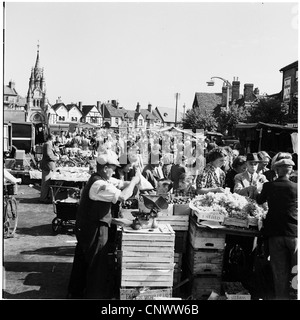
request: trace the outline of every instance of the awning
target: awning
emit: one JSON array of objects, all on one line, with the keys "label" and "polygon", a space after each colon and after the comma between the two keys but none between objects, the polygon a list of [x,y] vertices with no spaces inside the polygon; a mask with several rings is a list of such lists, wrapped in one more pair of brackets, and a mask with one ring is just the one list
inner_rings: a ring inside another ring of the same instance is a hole
[{"label": "awning", "polygon": [[235,125],[235,128],[238,129],[249,129],[258,128],[256,129],[265,128],[276,129],[280,130],[284,130],[292,132],[297,132],[298,130],[298,129],[293,127],[281,125],[276,124],[272,124],[260,122],[256,123],[239,123]]}]

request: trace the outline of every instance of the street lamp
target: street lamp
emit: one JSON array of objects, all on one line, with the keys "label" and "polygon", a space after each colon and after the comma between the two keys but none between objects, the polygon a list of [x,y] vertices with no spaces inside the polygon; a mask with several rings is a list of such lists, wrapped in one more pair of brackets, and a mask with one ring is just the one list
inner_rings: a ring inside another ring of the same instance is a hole
[{"label": "street lamp", "polygon": [[222,80],[225,84],[227,89],[226,104],[226,111],[229,111],[229,96],[230,88],[232,87],[231,83],[227,80],[221,77],[211,77],[211,80],[209,81],[207,81],[207,85],[210,86],[214,86],[214,82],[213,79],[218,79]]}]

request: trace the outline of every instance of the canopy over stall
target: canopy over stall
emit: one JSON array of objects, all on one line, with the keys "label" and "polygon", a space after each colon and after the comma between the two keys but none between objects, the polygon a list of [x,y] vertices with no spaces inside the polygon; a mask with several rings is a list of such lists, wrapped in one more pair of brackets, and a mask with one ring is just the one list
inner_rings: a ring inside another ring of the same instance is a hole
[{"label": "canopy over stall", "polygon": [[242,150],[240,152],[244,154],[248,152],[256,152],[262,150],[269,152],[270,154],[279,152],[280,151],[294,153],[292,152],[297,152],[294,141],[295,141],[295,134],[297,134],[297,128],[286,126],[281,125],[259,122],[257,123],[239,123],[235,125],[235,135],[240,141]]}]

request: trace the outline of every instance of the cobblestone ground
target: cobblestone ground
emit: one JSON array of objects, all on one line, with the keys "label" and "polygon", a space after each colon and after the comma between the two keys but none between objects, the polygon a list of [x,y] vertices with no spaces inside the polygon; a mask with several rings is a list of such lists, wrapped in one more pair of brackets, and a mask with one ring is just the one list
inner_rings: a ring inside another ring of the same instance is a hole
[{"label": "cobblestone ground", "polygon": [[53,204],[41,204],[38,200],[40,192],[39,186],[35,186],[21,185],[18,190],[18,194],[16,197],[18,201],[18,211],[19,217],[18,226],[15,237],[3,240],[3,282],[2,299],[65,299],[67,292],[67,288],[69,277],[71,271],[76,241],[75,235],[67,230],[63,230],[56,234],[52,231],[52,221],[56,216],[53,210]]}]

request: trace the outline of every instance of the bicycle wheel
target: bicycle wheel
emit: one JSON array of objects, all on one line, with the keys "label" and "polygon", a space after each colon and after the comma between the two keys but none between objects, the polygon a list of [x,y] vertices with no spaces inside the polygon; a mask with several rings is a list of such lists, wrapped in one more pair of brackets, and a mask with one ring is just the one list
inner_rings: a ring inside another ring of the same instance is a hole
[{"label": "bicycle wheel", "polygon": [[5,208],[4,217],[4,237],[13,237],[17,228],[18,219],[17,206],[17,202],[15,198],[10,198],[7,202],[7,204]]}]

